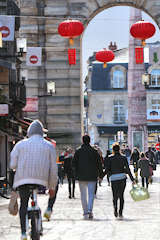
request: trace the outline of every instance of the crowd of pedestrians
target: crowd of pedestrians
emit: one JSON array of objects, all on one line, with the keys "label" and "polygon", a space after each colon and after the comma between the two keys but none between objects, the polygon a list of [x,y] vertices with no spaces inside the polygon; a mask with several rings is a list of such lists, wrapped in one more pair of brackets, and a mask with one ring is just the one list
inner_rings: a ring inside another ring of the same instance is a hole
[{"label": "crowd of pedestrians", "polygon": [[[93,146],[90,145],[90,139],[89,135],[84,135],[82,139],[82,145],[74,151],[70,147],[66,149],[57,156],[56,155],[55,147],[43,137],[43,126],[41,122],[35,119],[29,127],[27,132],[28,138],[22,140],[15,145],[11,153],[10,167],[16,171],[13,185],[14,189],[19,190],[20,200],[20,207],[19,212],[22,236],[21,240],[27,240],[25,221],[29,197],[29,185],[45,186],[49,191],[48,205],[44,214],[45,218],[50,219],[55,201],[58,193],[59,184],[63,185],[64,178],[66,178],[68,185],[68,195],[69,199],[75,199],[75,182],[78,181],[81,199],[82,211],[84,219],[93,219],[94,217],[93,212],[94,200],[96,196],[98,187],[100,187],[104,177],[108,178],[107,179],[108,186],[111,186],[113,201],[113,212],[115,217],[123,218],[124,198],[124,193],[126,186],[127,174],[133,184],[141,182],[142,186],[148,189],[148,185],[153,181],[152,176],[158,162],[156,153],[149,147],[147,152],[140,152],[138,148],[134,146],[133,150],[129,149],[128,145],[121,146],[117,143],[113,144],[112,153],[108,148],[106,151],[106,155],[104,158],[101,150],[97,145]],[[133,167],[133,175],[132,175],[130,167]]]}]

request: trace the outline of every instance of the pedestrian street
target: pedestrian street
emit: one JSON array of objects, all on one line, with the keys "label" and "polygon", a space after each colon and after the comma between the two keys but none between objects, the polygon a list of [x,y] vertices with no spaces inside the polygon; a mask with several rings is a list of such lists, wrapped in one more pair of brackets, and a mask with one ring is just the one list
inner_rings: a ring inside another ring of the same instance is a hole
[{"label": "pedestrian street", "polygon": [[[44,232],[42,240],[91,240],[95,239],[106,240],[121,240],[119,239],[128,240],[160,240],[160,166],[158,166],[156,171],[154,171],[153,181],[152,185],[149,185],[150,199],[139,202],[134,202],[131,198],[129,194],[131,187],[131,182],[128,178],[125,194],[124,219],[120,220],[115,219],[113,213],[111,189],[107,184],[106,177],[103,179],[102,186],[98,187],[97,198],[95,199],[93,211],[94,215],[94,220],[83,220],[78,183],[76,183],[76,189],[75,193],[76,199],[68,199],[68,186],[65,179],[64,184],[59,186],[59,189],[56,202],[53,209],[53,213],[50,221],[48,222],[43,217],[43,226]],[[0,198],[0,240],[16,240],[20,239],[20,228],[18,216],[14,217],[10,215],[7,210],[8,200]],[[48,195],[38,195],[38,202],[41,207],[43,214],[47,205]],[[130,169],[133,169],[132,165]]]}]

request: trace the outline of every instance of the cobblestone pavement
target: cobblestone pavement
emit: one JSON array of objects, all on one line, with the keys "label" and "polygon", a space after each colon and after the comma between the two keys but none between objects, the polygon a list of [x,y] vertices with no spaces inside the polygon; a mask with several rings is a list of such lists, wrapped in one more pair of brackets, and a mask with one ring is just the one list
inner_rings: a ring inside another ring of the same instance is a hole
[{"label": "cobblestone pavement", "polygon": [[[78,182],[76,185],[76,199],[68,199],[68,191],[66,181],[61,187],[60,185],[51,220],[49,222],[43,219],[44,234],[41,240],[91,240],[95,239],[106,240],[121,240],[119,239],[128,240],[160,240],[160,166],[158,166],[158,170],[154,173],[153,184],[149,186],[150,198],[151,199],[139,202],[134,202],[129,195],[129,191],[131,188],[131,181],[128,179],[125,195],[124,220],[116,220],[113,214],[112,199],[111,188],[107,184],[106,179],[103,179],[102,186],[98,188],[97,198],[94,203],[94,220],[84,220],[83,221]],[[20,240],[20,228],[18,216],[14,217],[9,214],[7,208],[8,204],[8,200],[0,198],[0,240]],[[43,213],[47,205],[48,195],[38,195],[38,201]]]}]

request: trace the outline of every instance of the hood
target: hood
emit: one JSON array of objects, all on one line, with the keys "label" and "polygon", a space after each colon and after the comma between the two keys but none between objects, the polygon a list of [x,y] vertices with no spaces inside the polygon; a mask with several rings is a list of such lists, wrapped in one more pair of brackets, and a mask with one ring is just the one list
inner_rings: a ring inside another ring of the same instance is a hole
[{"label": "hood", "polygon": [[43,136],[44,131],[43,133],[43,127],[42,123],[38,120],[34,120],[30,125],[27,131],[27,136],[30,137],[33,135],[39,135]]}]

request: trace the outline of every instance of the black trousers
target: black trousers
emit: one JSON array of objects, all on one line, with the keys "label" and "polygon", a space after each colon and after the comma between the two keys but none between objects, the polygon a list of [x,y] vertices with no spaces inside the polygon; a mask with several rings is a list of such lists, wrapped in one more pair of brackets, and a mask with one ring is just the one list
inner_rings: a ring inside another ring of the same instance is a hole
[{"label": "black trousers", "polygon": [[49,196],[48,203],[48,208],[50,208],[52,212],[52,210],[53,206],[56,200],[58,190],[59,186],[58,182],[55,190],[55,194],[53,198],[50,198]]},{"label": "black trousers", "polygon": [[20,199],[20,207],[19,212],[20,220],[21,228],[21,232],[24,233],[26,232],[26,218],[28,203],[30,195],[29,186],[30,185],[25,184],[27,185],[22,185],[18,187]]},{"label": "black trousers", "polygon": [[146,188],[148,188],[148,181],[149,177],[142,177],[142,184],[143,188],[145,184],[144,185],[145,181],[146,179]]},{"label": "black trousers", "polygon": [[67,174],[68,186],[69,193],[69,197],[75,197],[75,180],[74,176],[73,176],[69,174]]},{"label": "black trousers", "polygon": [[122,214],[124,205],[124,193],[126,185],[126,179],[122,179],[124,180],[111,181],[112,192],[113,196],[113,202],[114,210],[117,211],[118,209],[117,210],[118,198],[120,201],[119,210],[119,214],[123,215]]}]

